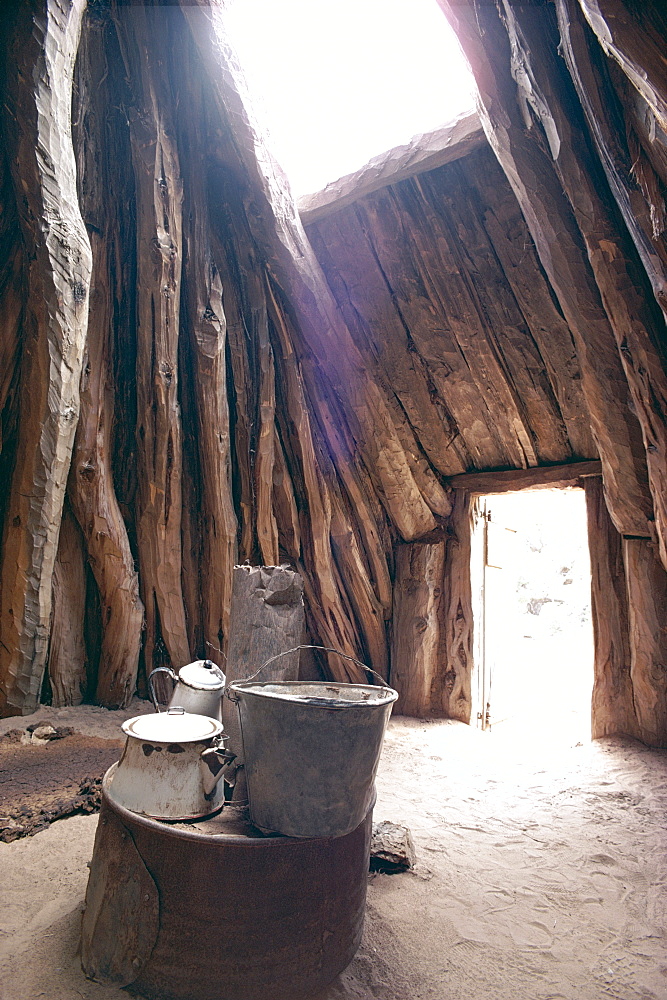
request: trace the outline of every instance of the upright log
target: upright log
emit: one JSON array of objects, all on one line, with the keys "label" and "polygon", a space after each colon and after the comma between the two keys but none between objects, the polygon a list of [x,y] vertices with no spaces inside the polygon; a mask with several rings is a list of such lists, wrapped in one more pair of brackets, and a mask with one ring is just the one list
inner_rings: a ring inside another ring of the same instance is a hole
[{"label": "upright log", "polygon": [[445,648],[444,585],[447,542],[399,544],[396,550],[396,576],[394,586],[394,603],[392,620],[391,683],[400,695],[395,708],[395,713],[421,718],[447,715],[449,699],[447,689],[448,679],[443,684],[442,676],[448,671]]},{"label": "upright log", "polygon": [[181,578],[182,439],[178,385],[178,347],[182,258],[182,179],[171,107],[171,92],[166,60],[171,42],[169,31],[172,19],[168,8],[134,6],[119,8],[119,37],[134,91],[134,106],[129,109],[130,133],[136,188],[137,247],[137,378],[138,539],[141,589],[146,619],[144,657],[147,670],[153,667],[156,642],[165,652],[176,668],[190,660]]},{"label": "upright log", "polygon": [[469,723],[472,709],[473,627],[471,579],[471,534],[472,530],[470,494],[465,490],[455,490],[454,503],[448,534],[444,578],[445,662],[446,669],[439,672],[437,682],[443,693],[438,695],[446,705],[446,717]]},{"label": "upright log", "polygon": [[594,640],[594,677],[591,714],[591,732],[594,739],[613,734],[624,734],[636,737],[640,735],[633,700],[633,688],[630,668],[631,662],[629,636],[628,598],[623,559],[622,539],[611,521],[606,507],[601,479],[597,476],[584,479],[588,528],[588,539],[591,567],[591,611]]},{"label": "upright log", "polygon": [[11,48],[14,70],[6,109],[14,182],[28,267],[27,309],[21,362],[19,438],[3,537],[0,606],[0,714],[9,715],[35,710],[46,664],[50,628],[52,581],[64,495],[79,410],[79,382],[87,327],[91,253],[77,198],[75,161],[71,137],[71,109],[73,72],[85,2],[76,0],[64,5],[53,0],[35,1],[20,8]]},{"label": "upright log", "polygon": [[[135,692],[144,618],[137,574],[127,532],[115,494],[112,466],[112,432],[116,402],[111,353],[115,303],[122,297],[122,247],[117,225],[109,210],[109,194],[113,189],[115,174],[103,128],[106,105],[100,87],[89,85],[79,88],[77,142],[82,209],[90,234],[93,259],[88,336],[81,387],[81,412],[76,434],[68,490],[71,505],[85,539],[88,558],[99,592],[103,626],[95,701],[111,708],[126,707]],[[89,24],[80,50],[79,79],[92,79],[105,68],[104,31],[99,24]]]},{"label": "upright log", "polygon": [[631,667],[634,706],[639,726],[639,738],[650,746],[667,747],[667,574],[658,559],[653,544],[644,539],[623,538],[623,557],[628,596]]},{"label": "upright log", "polygon": [[[602,464],[605,493],[611,517],[619,532],[648,537],[653,513],[647,479],[646,458],[639,424],[630,409],[627,382],[609,319],[600,300],[600,292],[582,244],[582,237],[574,213],[553,167],[561,145],[554,127],[549,126],[548,137],[554,143],[553,148],[529,126],[531,121],[526,96],[518,89],[513,70],[520,76],[508,33],[495,5],[476,7],[471,3],[460,4],[447,0],[437,0],[456,32],[473,69],[480,94],[482,123],[490,143],[516,195],[542,263],[575,340],[583,390],[590,416],[591,426]],[[549,18],[549,9],[541,7],[535,12]]]},{"label": "upright log", "polygon": [[224,647],[228,638],[233,568],[237,558],[237,522],[232,493],[231,444],[226,355],[227,335],[222,279],[213,256],[207,186],[198,151],[205,143],[201,131],[204,120],[204,96],[189,45],[183,64],[181,114],[182,144],[185,154],[182,160],[185,183],[185,299],[191,347],[192,402],[196,413],[196,445],[202,482],[201,563],[203,570],[191,584],[200,598],[205,649],[200,652],[224,667]]},{"label": "upright log", "polygon": [[87,686],[86,654],[84,630],[86,599],[86,581],[83,538],[71,510],[64,504],[57,556],[53,573],[53,584],[52,623],[48,667],[48,674],[51,691],[51,702],[54,707],[78,705],[83,701]]}]

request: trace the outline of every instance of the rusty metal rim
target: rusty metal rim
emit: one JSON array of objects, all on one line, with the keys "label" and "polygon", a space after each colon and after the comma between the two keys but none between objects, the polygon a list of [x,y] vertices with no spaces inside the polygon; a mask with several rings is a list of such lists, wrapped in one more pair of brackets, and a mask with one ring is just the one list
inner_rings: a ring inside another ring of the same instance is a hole
[{"label": "rusty metal rim", "polygon": [[[179,840],[192,841],[202,844],[219,845],[223,842],[227,844],[235,844],[247,846],[262,845],[268,847],[278,847],[294,844],[303,844],[306,840],[311,843],[318,841],[328,842],[333,838],[301,838],[279,835],[260,837],[252,837],[233,834],[205,834],[198,831],[187,831],[170,827],[169,823],[160,821],[129,810],[114,799],[110,791],[110,782],[117,763],[111,766],[104,775],[102,783],[102,794],[111,809],[115,811],[126,823],[139,825],[155,833],[167,834]],[[370,809],[374,807],[376,796],[375,791]]]},{"label": "rusty metal rim", "polygon": [[[328,709],[371,708],[383,707],[396,701],[399,693],[386,685],[347,684],[343,682],[309,681],[270,681],[234,681],[229,686],[230,692],[241,692],[245,695],[256,697],[271,698],[278,700],[284,700],[281,692],[264,690],[269,687],[277,687],[283,689],[286,694],[293,686],[318,688],[327,687],[350,687],[367,689],[371,693],[386,699],[373,702],[361,700],[353,700],[341,702],[330,705],[320,705],[316,707]],[[263,690],[252,690],[259,688]]]}]

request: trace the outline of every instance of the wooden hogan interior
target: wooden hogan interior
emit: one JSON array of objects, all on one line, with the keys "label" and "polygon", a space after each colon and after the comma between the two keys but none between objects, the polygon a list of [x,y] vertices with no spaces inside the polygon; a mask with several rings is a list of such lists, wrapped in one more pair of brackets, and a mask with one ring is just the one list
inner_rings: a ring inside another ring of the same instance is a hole
[{"label": "wooden hogan interior", "polygon": [[[199,3],[35,0],[3,6],[0,208],[0,631],[0,713],[29,714],[40,704],[126,706],[153,668],[209,657],[224,666],[234,565],[291,566],[303,577],[307,642],[342,651],[368,665],[399,691],[397,714],[470,722],[473,661],[470,561],[471,502],[480,494],[543,485],[584,485],[587,501],[595,646],[592,735],[626,734],[654,747],[667,747],[667,386],[665,192],[667,181],[667,28],[662,4],[626,0],[438,1],[465,50],[479,89],[479,112],[392,151],[297,204],[254,123],[251,100],[225,33],[224,7]],[[350,660],[318,652],[303,667],[307,676],[366,682],[367,674]]]}]

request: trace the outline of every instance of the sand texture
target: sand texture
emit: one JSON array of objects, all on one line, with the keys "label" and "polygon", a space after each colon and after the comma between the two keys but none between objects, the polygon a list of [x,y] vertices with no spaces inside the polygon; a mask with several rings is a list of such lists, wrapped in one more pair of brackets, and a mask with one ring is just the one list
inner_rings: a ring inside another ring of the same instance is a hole
[{"label": "sand texture", "polygon": [[[452,722],[423,722],[395,717],[390,723],[379,773],[375,821],[390,820],[411,827],[418,861],[414,871],[397,875],[370,874],[365,940],[355,960],[318,1000],[663,1000],[667,997],[666,897],[667,754],[621,738],[546,750],[532,739],[517,743]],[[0,997],[4,1000],[124,1000],[129,992],[89,982],[82,974],[77,953],[80,923],[97,815],[60,819],[39,834],[0,846]],[[88,707],[37,713],[103,739],[116,737],[120,719],[151,708],[137,702],[125,714]],[[0,733],[17,726],[17,720],[3,720]],[[19,720],[24,727],[36,717]]]}]

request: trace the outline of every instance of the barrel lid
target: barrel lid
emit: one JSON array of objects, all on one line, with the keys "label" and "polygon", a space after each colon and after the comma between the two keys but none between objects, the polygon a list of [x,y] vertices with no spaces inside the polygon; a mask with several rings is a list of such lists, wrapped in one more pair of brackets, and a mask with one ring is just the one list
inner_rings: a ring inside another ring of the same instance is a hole
[{"label": "barrel lid", "polygon": [[197,660],[180,668],[178,675],[179,680],[188,686],[196,689],[209,690],[223,689],[225,684],[225,675],[216,664],[209,660]]},{"label": "barrel lid", "polygon": [[122,729],[127,735],[146,740],[168,743],[196,742],[216,736],[222,732],[223,726],[219,721],[209,717],[186,712],[176,707],[156,714],[137,716],[123,723]]}]

